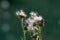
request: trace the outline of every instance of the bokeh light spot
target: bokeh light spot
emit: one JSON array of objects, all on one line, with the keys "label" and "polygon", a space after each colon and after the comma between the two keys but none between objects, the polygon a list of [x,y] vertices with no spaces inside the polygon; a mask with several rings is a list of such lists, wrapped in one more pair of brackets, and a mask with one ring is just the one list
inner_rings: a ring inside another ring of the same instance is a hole
[{"label": "bokeh light spot", "polygon": [[10,25],[6,23],[2,24],[2,31],[4,32],[8,32],[10,29]]},{"label": "bokeh light spot", "polygon": [[3,1],[1,2],[1,6],[4,10],[5,9],[9,8],[10,5],[8,1]]}]

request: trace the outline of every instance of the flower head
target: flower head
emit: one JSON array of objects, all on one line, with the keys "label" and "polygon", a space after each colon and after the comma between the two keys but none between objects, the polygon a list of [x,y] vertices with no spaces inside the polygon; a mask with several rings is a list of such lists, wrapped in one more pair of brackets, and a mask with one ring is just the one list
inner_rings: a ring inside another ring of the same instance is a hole
[{"label": "flower head", "polygon": [[16,15],[20,17],[21,18],[27,17],[26,16],[26,15],[24,11],[23,10],[19,10],[21,11],[16,12]]},{"label": "flower head", "polygon": [[29,30],[27,31],[34,30],[33,25],[35,21],[33,20],[35,19],[28,18],[25,22],[25,27]]},{"label": "flower head", "polygon": [[33,18],[37,16],[37,13],[35,12],[30,12],[30,17]]},{"label": "flower head", "polygon": [[[36,28],[36,25],[38,25],[43,22],[44,22],[43,17],[41,16],[37,16],[37,13],[33,12],[31,12],[30,15],[30,17],[26,19],[25,23],[25,27],[30,31],[31,30],[36,30],[34,29],[38,30],[38,28]],[[35,26],[35,27],[34,28],[34,26]]]},{"label": "flower head", "polygon": [[45,22],[44,18],[41,17],[43,16],[39,16],[38,22],[43,23]]},{"label": "flower head", "polygon": [[33,16],[37,16],[36,12],[30,12],[30,15]]}]

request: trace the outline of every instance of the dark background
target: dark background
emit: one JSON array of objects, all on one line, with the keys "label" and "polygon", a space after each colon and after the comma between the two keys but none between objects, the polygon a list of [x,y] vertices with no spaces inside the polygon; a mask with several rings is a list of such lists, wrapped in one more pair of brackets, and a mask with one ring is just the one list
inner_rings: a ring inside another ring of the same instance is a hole
[{"label": "dark background", "polygon": [[[43,36],[43,40],[60,40],[60,0],[7,0],[9,3],[9,8],[4,9],[4,8],[1,7],[1,2],[6,0],[0,0],[0,40],[21,40],[22,36],[22,30],[20,24],[21,26],[20,21],[20,20],[16,15],[16,11],[18,11],[22,9],[27,13],[25,14],[29,15],[30,12],[33,11],[38,12],[39,15],[42,15],[45,20],[45,25],[42,31]],[[28,37],[27,36],[27,38],[28,38]],[[30,38],[30,40],[31,40],[31,39]]]}]

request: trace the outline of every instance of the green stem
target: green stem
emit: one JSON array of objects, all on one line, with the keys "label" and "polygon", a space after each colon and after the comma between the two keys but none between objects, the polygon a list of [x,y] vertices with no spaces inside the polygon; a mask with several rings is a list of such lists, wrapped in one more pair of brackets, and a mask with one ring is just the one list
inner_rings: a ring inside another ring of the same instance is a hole
[{"label": "green stem", "polygon": [[39,30],[38,31],[39,36],[38,39],[41,40],[42,40],[41,37],[41,28],[37,23],[36,27],[37,26]]},{"label": "green stem", "polygon": [[26,40],[26,31],[24,29],[24,40]]},{"label": "green stem", "polygon": [[[42,39],[41,33],[43,26],[42,27],[38,25],[39,29],[39,40],[43,40]],[[43,25],[44,25],[44,24],[43,23]]]},{"label": "green stem", "polygon": [[23,32],[23,36],[24,36],[23,40],[26,40],[26,34],[25,36],[26,32],[24,30],[23,22],[23,18],[21,18],[21,24]]},{"label": "green stem", "polygon": [[39,40],[42,40],[41,35],[41,27],[39,25]]},{"label": "green stem", "polygon": [[36,40],[34,38],[31,39]]},{"label": "green stem", "polygon": [[21,18],[21,25],[23,30],[24,30],[23,23],[23,18]]},{"label": "green stem", "polygon": [[37,38],[34,40],[38,40],[38,36]]}]

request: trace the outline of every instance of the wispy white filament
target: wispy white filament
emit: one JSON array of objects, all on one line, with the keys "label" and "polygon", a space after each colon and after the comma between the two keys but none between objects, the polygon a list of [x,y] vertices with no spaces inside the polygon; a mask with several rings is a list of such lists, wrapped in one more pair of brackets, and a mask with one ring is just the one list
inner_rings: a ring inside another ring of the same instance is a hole
[{"label": "wispy white filament", "polygon": [[16,13],[17,16],[22,16],[26,17],[26,15],[24,11],[22,10],[21,10],[17,12]]},{"label": "wispy white filament", "polygon": [[31,12],[30,15],[33,16],[37,16],[37,13],[33,12]]}]

